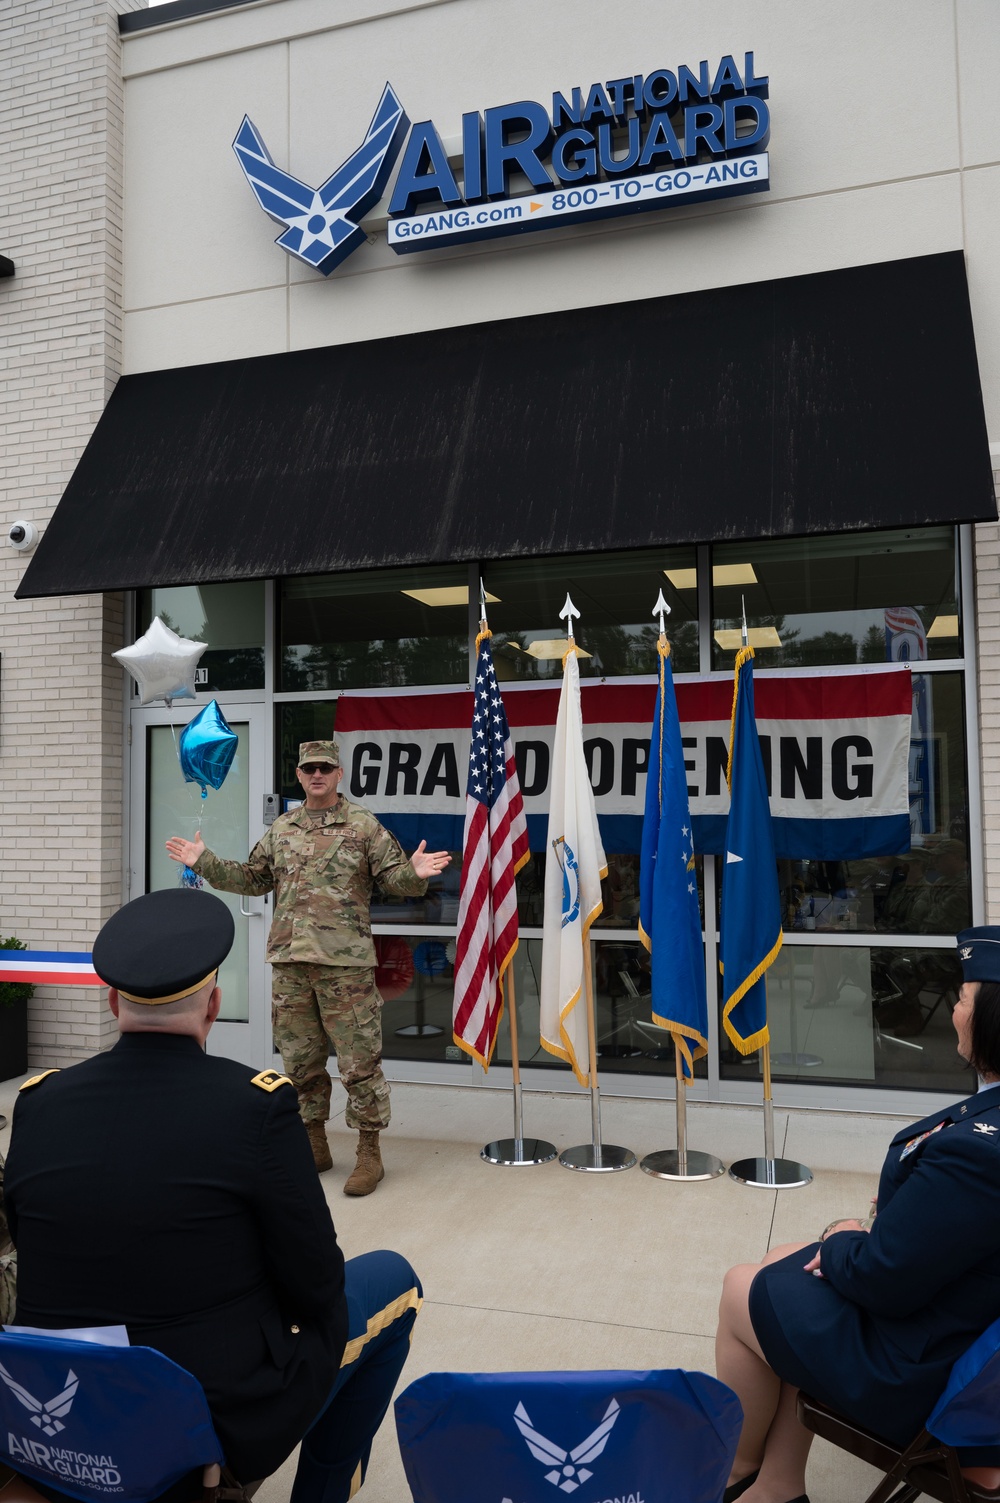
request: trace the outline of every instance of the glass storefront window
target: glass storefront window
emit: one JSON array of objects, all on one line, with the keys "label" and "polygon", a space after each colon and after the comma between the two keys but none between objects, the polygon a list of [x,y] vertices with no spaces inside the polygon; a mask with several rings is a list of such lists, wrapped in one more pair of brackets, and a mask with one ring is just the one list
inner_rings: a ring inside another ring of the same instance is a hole
[{"label": "glass storefront window", "polygon": [[[415,935],[376,936],[377,963],[376,980],[383,997],[383,1047],[385,1058],[464,1061],[470,1060],[452,1041],[455,943],[447,938],[425,938]],[[675,1072],[672,1039],[649,1021],[649,956],[639,941],[599,940],[594,945],[594,973],[599,1071],[673,1077]],[[563,1072],[569,1067],[540,1047],[539,1000],[542,941],[522,937],[514,961],[520,1063],[524,1066],[541,1067]],[[498,1034],[493,1063],[502,1067],[511,1065],[509,1024],[506,1009]],[[699,1079],[708,1073],[705,1059],[695,1065]]]},{"label": "glass storefront window", "polygon": [[486,587],[497,599],[488,606],[494,661],[500,681],[559,680],[566,635],[558,614],[568,591],[581,615],[575,638],[586,655],[580,658],[580,676],[607,677],[657,673],[656,643],[658,632],[651,609],[661,588],[672,611],[666,624],[672,647],[674,673],[695,672],[699,669],[696,552],[694,547],[497,562],[483,565]]},{"label": "glass storefront window", "polygon": [[[606,852],[608,872],[601,885],[603,909],[592,928],[637,929],[639,917],[639,899],[640,857],[638,852]],[[543,922],[546,851],[534,851],[529,861],[518,874],[517,880],[519,924],[524,927],[541,927]],[[697,857],[695,865],[700,905],[703,913],[703,858]]]},{"label": "glass storefront window", "polygon": [[[336,700],[286,702],[276,706],[276,764],[279,794],[290,806],[303,800],[302,789],[296,777],[299,744],[308,739],[327,739],[336,734]],[[426,895],[412,898],[390,897],[375,889],[371,910],[372,922],[388,924],[457,924],[462,851],[454,851],[451,863],[442,874],[430,880]]]},{"label": "glass storefront window", "polygon": [[275,770],[277,789],[283,799],[301,801],[303,794],[296,776],[299,745],[307,740],[328,739],[335,736],[336,700],[328,701],[300,701],[279,703],[275,708]]},{"label": "glass storefront window", "polygon": [[948,659],[962,656],[962,646],[955,528],[945,527],[727,544],[713,546],[712,662],[715,669],[731,667],[740,639],[742,604],[744,600],[751,641],[761,668]]},{"label": "glass storefront window", "polygon": [[[907,660],[912,668],[913,703],[909,782],[911,848],[895,855],[833,862],[803,859],[777,862],[786,944],[768,976],[773,1071],[777,1081],[964,1093],[971,1082],[955,1051],[951,1014],[960,980],[949,937],[972,923],[965,685],[956,528],[926,529],[483,563],[497,673],[503,681],[559,684],[564,628],[557,613],[568,591],[580,609],[581,674],[590,680],[653,676],[657,668],[652,604],[661,588],[672,609],[668,622],[675,673],[698,673],[704,661],[729,682],[744,598],[759,668],[816,667]],[[336,734],[339,691],[466,685],[470,674],[470,580],[479,570],[461,564],[285,580],[275,585],[275,787],[288,802],[302,797],[295,773],[299,743]],[[385,1054],[391,1059],[470,1063],[452,1041],[453,974],[462,853],[454,850],[451,864],[420,899],[389,899],[376,888],[372,906],[384,1002]],[[609,849],[603,908],[592,933],[599,1058],[603,1074],[674,1075],[673,1044],[651,1024],[649,955],[638,940],[639,854]],[[147,591],[139,594],[139,631],[158,613],[181,634],[207,642],[208,690],[264,687],[264,585],[256,583]],[[540,1048],[538,1018],[546,850],[536,851],[517,879],[521,942],[514,962],[522,1063],[565,1074],[566,1067]],[[723,1081],[758,1079],[760,1057],[742,1058],[722,1034],[718,1070]],[[159,726],[149,740],[151,789],[175,753]],[[510,1064],[507,1020],[501,1027],[494,1062]],[[699,613],[698,578],[710,581],[711,597]],[[163,844],[162,819],[149,815],[154,844]],[[697,859],[697,881],[704,915],[704,861]],[[526,740],[523,775],[527,788],[533,765]],[[150,866],[151,886],[175,876]],[[381,815],[376,796],[353,794]]]},{"label": "glass storefront window", "polygon": [[465,564],[306,577],[281,581],[278,596],[278,644],[280,689],[284,691],[326,691],[344,688],[381,688],[468,682],[469,676],[469,640],[468,569]]},{"label": "glass storefront window", "polygon": [[909,785],[911,828],[911,850],[899,855],[840,862],[778,861],[785,930],[849,933],[954,934],[971,924],[971,883],[969,867],[965,720],[961,674],[913,674],[913,722],[911,732]]},{"label": "glass storefront window", "polygon": [[[239,739],[233,762],[222,788],[213,791],[205,802],[194,784],[184,782],[178,770],[178,731],[172,726],[149,726],[146,733],[148,810],[146,892],[179,886],[181,868],[166,854],[165,841],[176,834],[191,840],[200,829],[209,847],[228,852],[244,852],[250,850],[248,789],[249,767],[249,726],[235,717],[230,722]],[[249,1014],[249,955],[247,922],[240,919],[240,896],[225,891],[215,894],[231,910],[235,924],[234,943],[219,972],[222,1001],[221,1021],[247,1022]]]},{"label": "glass storefront window", "polygon": [[[638,940],[597,939],[593,946],[598,1069],[617,1073],[675,1076],[673,1044],[669,1034],[653,1025],[650,1016],[649,954]],[[542,941],[522,938],[514,962],[518,1015],[518,1036],[521,1064],[566,1071],[567,1066],[541,1047],[539,1029],[539,988],[541,973]],[[505,1014],[498,1035],[494,1063],[507,1065],[511,1063],[508,1021]],[[708,1073],[705,1060],[696,1064],[696,1076],[703,1077]]]},{"label": "glass storefront window", "polygon": [[265,585],[261,580],[236,583],[145,589],[138,592],[137,605],[138,636],[144,632],[156,616],[160,616],[166,625],[183,637],[209,645],[199,662],[199,671],[205,673],[196,686],[202,692],[251,690],[264,688]]},{"label": "glass storefront window", "polygon": [[[958,1097],[975,1089],[975,1078],[958,1055],[951,1017],[962,975],[953,949],[875,948],[838,944],[812,945],[786,944],[766,975],[772,1068],[775,1078],[816,1084],[841,1081],[897,1089],[947,1091]],[[723,1035],[720,1063],[723,1079],[759,1079],[759,1056],[741,1057]]]}]

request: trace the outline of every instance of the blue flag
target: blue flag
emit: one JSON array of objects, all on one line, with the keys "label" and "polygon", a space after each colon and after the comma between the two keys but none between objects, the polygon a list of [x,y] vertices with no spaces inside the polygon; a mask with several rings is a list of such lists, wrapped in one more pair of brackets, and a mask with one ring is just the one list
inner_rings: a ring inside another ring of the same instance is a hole
[{"label": "blue flag", "polygon": [[750,1054],[769,1041],[764,974],[779,953],[782,944],[781,911],[767,786],[754,715],[753,648],[743,647],[736,657],[728,781],[731,797],[722,880],[720,968],[722,972],[723,1025],[730,1040],[742,1054]]},{"label": "blue flag", "polygon": [[652,1020],[672,1033],[688,1081],[694,1078],[694,1061],[707,1054],[707,1002],[702,934],[684,759],[668,643],[661,636],[659,646],[660,676],[652,726],[642,838],[640,876],[640,937],[651,955]]}]

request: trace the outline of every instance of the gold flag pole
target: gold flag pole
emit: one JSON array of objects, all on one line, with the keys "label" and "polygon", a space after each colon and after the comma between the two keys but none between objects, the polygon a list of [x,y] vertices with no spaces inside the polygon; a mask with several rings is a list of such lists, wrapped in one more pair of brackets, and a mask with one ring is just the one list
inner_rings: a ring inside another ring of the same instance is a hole
[{"label": "gold flag pole", "polygon": [[[525,1139],[523,1133],[522,1093],[518,1041],[514,965],[512,956],[503,979],[510,1035],[514,1118],[514,1137],[494,1140],[482,1147],[480,1156],[485,1162],[506,1166],[547,1163],[557,1156],[557,1148],[552,1142],[540,1139]],[[489,632],[486,610],[486,594],[484,582],[480,576],[480,635]]]},{"label": "gold flag pole", "polygon": [[[569,1169],[591,1172],[612,1172],[632,1168],[638,1160],[634,1152],[622,1146],[604,1143],[602,1138],[600,1096],[597,1066],[597,1032],[592,957],[592,943],[588,933],[583,938],[583,969],[588,1041],[588,1067],[591,1102],[592,1142],[568,1148],[559,1155],[559,1164]],[[559,619],[566,619],[567,654],[576,650],[572,619],[579,615],[568,593]],[[550,852],[547,859],[554,859]]]},{"label": "gold flag pole", "polygon": [[[773,1104],[770,1042],[768,1036],[761,1048],[761,1060],[763,1079],[764,1156],[739,1160],[731,1165],[729,1173],[734,1180],[752,1187],[769,1188],[786,1188],[803,1187],[813,1180],[812,1170],[796,1161],[775,1157]],[[745,606],[745,597],[741,596],[742,614],[742,646],[750,646]],[[765,1020],[767,1017],[767,974],[762,980],[765,988]],[[794,1008],[794,991],[790,997],[790,1007]]]}]

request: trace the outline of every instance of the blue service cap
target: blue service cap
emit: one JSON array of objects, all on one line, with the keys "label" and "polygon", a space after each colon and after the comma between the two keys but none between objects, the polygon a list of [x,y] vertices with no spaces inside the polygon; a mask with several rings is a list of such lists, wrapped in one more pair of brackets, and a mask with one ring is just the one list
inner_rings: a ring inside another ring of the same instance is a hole
[{"label": "blue service cap", "polygon": [[980,926],[967,929],[957,935],[957,950],[965,982],[989,981],[1000,982],[1000,926]]},{"label": "blue service cap", "polygon": [[100,979],[130,1001],[155,1006],[193,995],[213,976],[231,949],[234,938],[234,920],[228,908],[219,898],[205,892],[178,887],[151,892],[126,904],[106,922],[93,944],[92,963]]}]

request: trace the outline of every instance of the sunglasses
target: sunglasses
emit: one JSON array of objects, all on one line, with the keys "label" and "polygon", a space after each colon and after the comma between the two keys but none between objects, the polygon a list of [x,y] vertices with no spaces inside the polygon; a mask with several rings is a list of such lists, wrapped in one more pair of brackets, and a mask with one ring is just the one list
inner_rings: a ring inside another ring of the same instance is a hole
[{"label": "sunglasses", "polygon": [[318,773],[324,775],[329,775],[339,770],[337,767],[326,763],[308,763],[300,767],[301,771],[310,776]]}]

